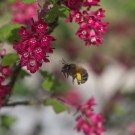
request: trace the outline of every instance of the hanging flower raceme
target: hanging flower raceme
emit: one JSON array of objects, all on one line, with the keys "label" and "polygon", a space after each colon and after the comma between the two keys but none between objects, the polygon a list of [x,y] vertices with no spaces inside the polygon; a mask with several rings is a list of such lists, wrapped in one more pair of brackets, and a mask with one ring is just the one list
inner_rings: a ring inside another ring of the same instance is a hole
[{"label": "hanging flower raceme", "polygon": [[39,8],[38,4],[36,3],[28,4],[24,4],[21,0],[17,0],[16,3],[15,3],[11,5],[11,9],[13,16],[13,17],[12,21],[16,23],[19,23],[30,24],[30,18],[32,18],[36,19],[37,17],[37,11]]},{"label": "hanging flower raceme", "polygon": [[81,131],[86,135],[100,135],[106,130],[103,127],[103,125],[105,121],[101,114],[96,114],[93,109],[92,107],[97,104],[95,104],[95,100],[96,99],[92,98],[91,99],[84,103],[80,105],[78,109],[78,113],[77,113],[78,115],[76,119],[76,125],[75,129],[79,132]]},{"label": "hanging flower raceme", "polygon": [[[0,108],[3,104],[4,100],[8,94],[9,94],[11,90],[10,85],[5,82],[7,77],[12,74],[12,72],[9,66],[4,66],[0,65]],[[0,51],[0,57],[4,57],[5,53],[5,50],[3,49],[1,50]]]},{"label": "hanging flower raceme", "polygon": [[3,104],[4,100],[5,99],[8,94],[9,96],[9,94],[11,90],[10,85],[6,84],[4,84],[5,82],[5,78],[1,76],[0,77],[0,109]]},{"label": "hanging flower raceme", "polygon": [[21,37],[21,41],[16,41],[13,47],[17,52],[20,55],[21,63],[22,66],[26,66],[28,71],[29,70],[32,73],[36,72],[42,65],[43,62],[49,62],[48,58],[47,53],[51,53],[53,52],[53,48],[51,46],[51,42],[55,40],[55,38],[47,34],[47,30],[48,26],[44,21],[40,20],[36,21],[38,22],[33,22],[33,24],[28,28],[24,27],[20,27],[22,28],[17,32],[19,33]]},{"label": "hanging flower raceme", "polygon": [[[105,16],[105,10],[104,10],[101,8],[95,11],[92,11],[90,10],[92,6],[99,6],[99,0],[80,0],[77,2],[72,1],[74,0],[67,0],[65,4],[69,8],[71,9],[69,18],[66,19],[66,22],[73,22],[71,21],[75,20],[75,22],[79,24],[79,28],[76,33],[76,35],[82,40],[86,42],[84,43],[88,46],[92,45],[96,45],[98,46],[103,43],[103,40],[102,33],[105,33],[107,28],[108,23],[106,22],[102,22],[102,20]],[[87,8],[85,10],[81,10],[81,6],[82,8],[83,6]],[[78,5],[80,6],[77,6]]]}]

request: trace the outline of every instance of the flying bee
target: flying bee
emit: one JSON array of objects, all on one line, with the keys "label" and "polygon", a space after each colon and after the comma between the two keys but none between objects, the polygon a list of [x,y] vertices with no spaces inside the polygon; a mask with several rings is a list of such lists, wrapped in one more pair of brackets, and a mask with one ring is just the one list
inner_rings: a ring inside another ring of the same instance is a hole
[{"label": "flying bee", "polygon": [[70,64],[66,63],[63,59],[62,65],[63,64],[65,65],[63,66],[61,71],[64,75],[66,79],[67,78],[70,76],[72,77],[72,81],[74,84],[74,80],[77,79],[78,86],[80,84],[82,84],[86,82],[88,78],[88,74],[86,70],[80,66],[79,66],[75,64]]}]

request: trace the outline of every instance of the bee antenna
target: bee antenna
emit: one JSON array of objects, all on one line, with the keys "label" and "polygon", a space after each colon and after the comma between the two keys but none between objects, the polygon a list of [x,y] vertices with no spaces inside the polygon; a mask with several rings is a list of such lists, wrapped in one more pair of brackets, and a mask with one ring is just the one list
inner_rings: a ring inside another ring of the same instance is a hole
[{"label": "bee antenna", "polygon": [[62,64],[68,64],[62,57],[62,62],[61,60]]}]

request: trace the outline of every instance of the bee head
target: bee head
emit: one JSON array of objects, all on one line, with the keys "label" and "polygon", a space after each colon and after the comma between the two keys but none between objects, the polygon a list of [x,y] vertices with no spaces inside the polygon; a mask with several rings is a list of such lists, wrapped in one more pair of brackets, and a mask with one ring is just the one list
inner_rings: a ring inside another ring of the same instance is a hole
[{"label": "bee head", "polygon": [[68,72],[70,69],[71,68],[69,64],[65,64],[62,69],[62,72]]}]

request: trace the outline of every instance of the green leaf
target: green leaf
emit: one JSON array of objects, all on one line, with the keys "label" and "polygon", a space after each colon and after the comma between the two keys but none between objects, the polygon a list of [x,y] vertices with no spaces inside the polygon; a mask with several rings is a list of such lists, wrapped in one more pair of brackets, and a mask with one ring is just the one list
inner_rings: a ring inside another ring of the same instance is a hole
[{"label": "green leaf", "polygon": [[52,4],[56,4],[59,0],[45,0],[45,1],[50,3],[51,1]]},{"label": "green leaf", "polygon": [[16,2],[16,0],[7,0],[8,3],[12,3],[11,4]]},{"label": "green leaf", "polygon": [[69,11],[66,7],[60,6],[58,8],[59,16],[62,17],[69,17]]},{"label": "green leaf", "polygon": [[45,17],[45,20],[49,23],[53,23],[57,18],[58,17],[68,17],[69,15],[69,10],[65,7],[59,5],[55,5],[54,7],[50,9],[50,10]]},{"label": "green leaf", "polygon": [[47,14],[45,17],[46,22],[49,23],[53,23],[56,19],[58,16],[57,11],[56,13],[55,8],[52,8]]},{"label": "green leaf", "polygon": [[65,92],[67,89],[67,84],[62,81],[62,82],[52,74],[45,71],[40,71],[42,76],[45,78],[45,79],[42,84],[42,88],[47,91],[52,91],[56,93],[60,93],[58,94]]},{"label": "green leaf", "polygon": [[19,80],[18,78],[13,88],[12,93],[13,96],[19,96],[17,95],[22,96],[30,96],[31,94],[31,88],[25,85],[24,86],[24,81],[23,80],[19,78]]},{"label": "green leaf", "polygon": [[16,40],[20,38],[19,34],[17,33],[20,27],[24,25],[21,24],[7,24],[1,27],[0,28],[0,40],[1,42],[6,41],[11,42],[9,43],[13,43],[15,39],[16,39]]},{"label": "green leaf", "polygon": [[120,105],[122,104],[119,104],[115,105],[113,109],[114,113],[118,116],[122,116],[121,117],[125,115],[126,113],[124,106]]},{"label": "green leaf", "polygon": [[4,57],[2,60],[2,64],[1,62],[2,66],[8,66],[8,65],[16,63],[16,62],[19,58],[17,54],[13,53],[9,53],[11,54],[8,54],[5,56]]},{"label": "green leaf", "polygon": [[43,89],[48,90],[46,91],[51,91],[52,90],[54,86],[55,78],[53,75],[48,73],[49,72],[43,71],[45,72],[41,71],[41,73],[44,77],[45,75],[45,79],[42,84]]},{"label": "green leaf", "polygon": [[22,2],[26,4],[30,4],[36,2],[36,0],[22,0]]},{"label": "green leaf", "polygon": [[51,91],[53,87],[54,83],[52,82],[54,81],[49,78],[47,78],[43,81],[42,85],[43,89],[48,90],[46,91]]},{"label": "green leaf", "polygon": [[24,70],[22,69],[21,68],[20,77],[23,78],[26,76],[30,76],[30,74]]},{"label": "green leaf", "polygon": [[49,105],[53,107],[53,108],[56,113],[60,113],[64,111],[67,111],[68,109],[66,106],[57,100],[55,99],[48,99],[45,104],[45,105]]},{"label": "green leaf", "polygon": [[2,115],[1,118],[1,125],[6,128],[9,129],[12,125],[13,124],[17,121],[16,120],[14,117],[5,115]]}]

